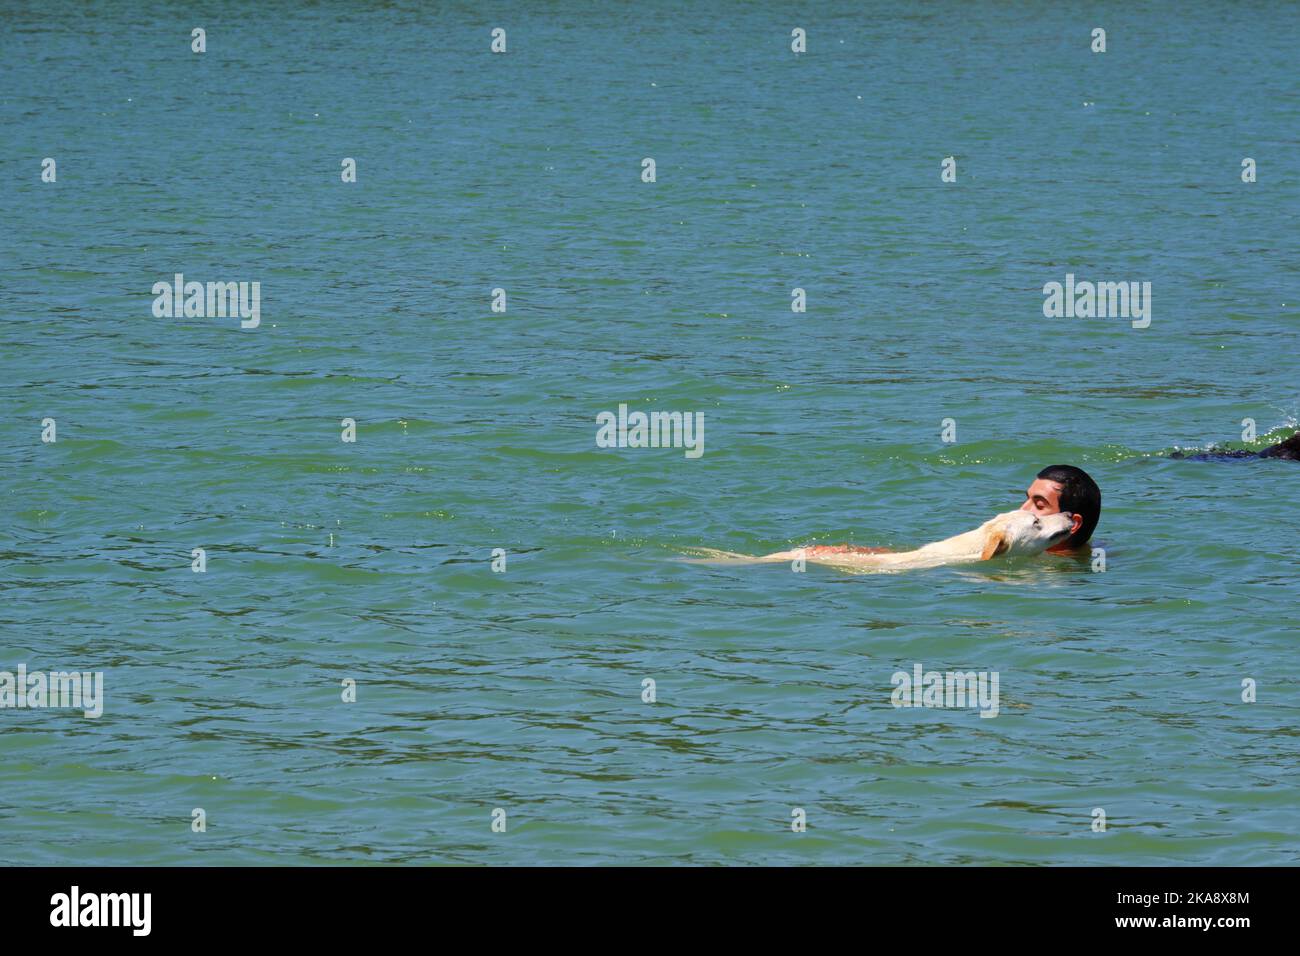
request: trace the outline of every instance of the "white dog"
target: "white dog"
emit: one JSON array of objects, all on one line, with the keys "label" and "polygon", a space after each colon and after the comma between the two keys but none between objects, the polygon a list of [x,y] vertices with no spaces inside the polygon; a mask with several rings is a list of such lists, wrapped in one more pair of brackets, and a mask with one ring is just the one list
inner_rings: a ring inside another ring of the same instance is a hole
[{"label": "white dog", "polygon": [[1072,514],[1062,513],[1041,517],[1026,511],[1013,511],[996,516],[974,530],[906,552],[869,553],[841,547],[816,546],[758,556],[753,556],[699,548],[700,557],[692,563],[719,564],[747,564],[789,562],[802,560],[855,571],[889,571],[931,567],[988,560],[999,555],[1020,556],[1037,555],[1068,537],[1072,528]]}]

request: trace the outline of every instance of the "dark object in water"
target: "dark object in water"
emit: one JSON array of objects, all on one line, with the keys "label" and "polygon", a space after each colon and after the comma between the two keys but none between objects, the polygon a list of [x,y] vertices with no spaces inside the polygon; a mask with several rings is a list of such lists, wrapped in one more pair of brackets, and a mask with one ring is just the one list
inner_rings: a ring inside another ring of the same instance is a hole
[{"label": "dark object in water", "polygon": [[1257,452],[1243,451],[1218,452],[1187,455],[1177,452],[1170,455],[1171,458],[1195,461],[1266,458],[1276,458],[1286,460],[1300,461],[1300,430],[1285,441]]}]

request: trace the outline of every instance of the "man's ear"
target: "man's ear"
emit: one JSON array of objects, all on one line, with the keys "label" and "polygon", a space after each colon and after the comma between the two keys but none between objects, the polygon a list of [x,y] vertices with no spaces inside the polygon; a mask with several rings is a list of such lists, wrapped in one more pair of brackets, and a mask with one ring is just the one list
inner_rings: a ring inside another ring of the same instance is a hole
[{"label": "man's ear", "polygon": [[1009,544],[1002,529],[999,529],[992,532],[986,540],[981,556],[981,560],[988,560],[1009,550]]}]

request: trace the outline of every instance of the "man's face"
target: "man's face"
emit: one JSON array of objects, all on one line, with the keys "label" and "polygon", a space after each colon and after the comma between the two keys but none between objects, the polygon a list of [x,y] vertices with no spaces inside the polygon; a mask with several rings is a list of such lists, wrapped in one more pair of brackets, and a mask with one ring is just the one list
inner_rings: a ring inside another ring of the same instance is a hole
[{"label": "man's face", "polygon": [[[1052,515],[1061,513],[1060,498],[1062,487],[1059,482],[1038,478],[1027,488],[1026,499],[1020,509],[1039,515]],[[1082,517],[1075,513],[1072,517],[1071,535],[1077,532],[1082,524]],[[1048,549],[1049,553],[1068,553],[1071,549],[1064,544]]]}]

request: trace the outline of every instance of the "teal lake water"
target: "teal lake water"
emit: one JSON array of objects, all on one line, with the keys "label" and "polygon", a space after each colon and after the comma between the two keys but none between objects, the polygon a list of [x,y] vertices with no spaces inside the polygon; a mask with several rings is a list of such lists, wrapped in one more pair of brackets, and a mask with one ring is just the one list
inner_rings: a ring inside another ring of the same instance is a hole
[{"label": "teal lake water", "polygon": [[[1294,4],[1102,4],[1087,11],[1031,5],[613,5],[217,4],[212,13],[98,2],[7,5],[0,27],[0,669],[103,671],[105,713],[0,709],[0,862],[4,864],[1296,864],[1299,463],[1171,461],[1174,449],[1267,446],[1298,425],[1300,17]],[[689,547],[765,552],[816,542],[909,548],[965,530],[1019,504],[1036,471],[1055,462],[1083,466],[1102,486],[1105,571],[1053,556],[887,575],[682,564]],[[1043,286],[1070,273],[1087,280],[1151,282],[1151,326],[1135,330],[1125,318],[1043,318]],[[891,707],[892,673],[927,669],[999,672],[1001,713]],[[619,407],[704,413],[704,451],[597,448],[596,415]],[[154,282],[260,281],[261,321],[153,316]],[[791,53],[792,28],[807,29],[808,53]],[[206,29],[206,53],[190,52],[191,28]],[[1107,52],[1089,51],[1095,26],[1107,29]],[[207,549],[207,572],[191,571],[191,549]],[[42,158],[57,160],[57,182],[41,182]],[[499,25],[509,52],[488,52]]]}]

